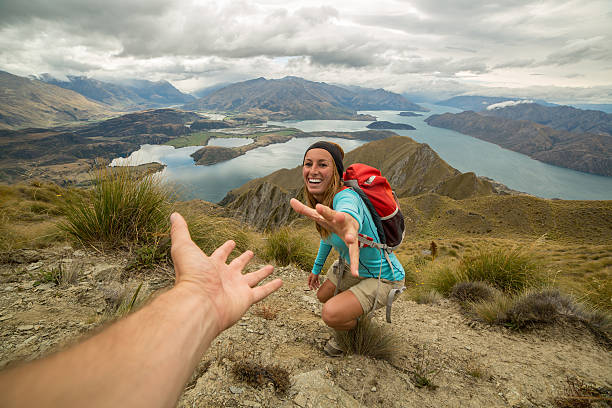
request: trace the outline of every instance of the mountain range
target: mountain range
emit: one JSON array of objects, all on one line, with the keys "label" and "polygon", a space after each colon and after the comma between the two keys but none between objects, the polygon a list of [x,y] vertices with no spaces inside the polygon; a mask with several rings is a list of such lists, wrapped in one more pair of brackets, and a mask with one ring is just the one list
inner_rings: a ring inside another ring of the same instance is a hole
[{"label": "mountain range", "polygon": [[[425,120],[429,125],[454,130],[484,140],[497,144],[504,148],[522,153],[543,162],[594,174],[612,176],[612,136],[605,133],[599,134],[559,130],[532,121],[524,120],[508,119],[502,116],[502,112],[509,108],[511,112],[506,115],[515,117],[520,115],[509,107],[493,112],[479,113],[468,111],[456,114],[447,113],[439,115],[433,115]],[[531,111],[529,107],[521,108]]]},{"label": "mountain range", "polygon": [[601,111],[593,110],[583,110],[568,106],[544,106],[534,103],[521,103],[515,105],[491,109],[491,107],[484,111],[485,114],[507,119],[518,120],[527,120],[559,130],[563,130],[571,132],[589,133],[607,135],[612,135],[612,115]]},{"label": "mountain range", "polygon": [[[356,111],[363,110],[386,109],[427,111],[422,107],[412,103],[400,95],[380,89],[376,90],[361,88],[357,91],[352,91],[341,87],[320,82],[307,81],[301,78],[289,76],[281,79],[270,79],[260,78],[232,84],[216,91],[192,103],[184,105],[184,109],[197,110],[210,110],[221,111],[256,112],[268,116],[271,120],[307,119],[360,119],[357,115]],[[371,121],[371,117],[360,118]]]},{"label": "mountain range", "polygon": [[112,110],[107,106],[91,100],[80,94],[71,90],[67,90],[38,80],[17,76],[0,70],[0,129],[13,129],[27,127],[42,127],[46,128],[72,122],[81,122],[101,119],[113,115]]},{"label": "mountain range", "polygon": [[154,82],[146,80],[129,79],[116,82],[106,82],[82,76],[68,76],[66,81],[57,79],[47,74],[42,74],[38,78],[47,83],[77,92],[90,99],[107,105],[116,110],[137,110],[183,104],[197,100],[194,96],[181,92],[167,81]]}]

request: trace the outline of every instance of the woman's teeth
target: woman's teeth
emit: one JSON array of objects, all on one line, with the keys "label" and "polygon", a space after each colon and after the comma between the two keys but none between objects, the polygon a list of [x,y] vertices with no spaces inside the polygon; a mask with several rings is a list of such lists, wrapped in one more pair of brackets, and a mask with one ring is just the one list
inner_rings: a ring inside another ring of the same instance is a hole
[{"label": "woman's teeth", "polygon": [[311,183],[316,184],[321,183],[322,180],[320,179],[308,179],[309,183]]}]

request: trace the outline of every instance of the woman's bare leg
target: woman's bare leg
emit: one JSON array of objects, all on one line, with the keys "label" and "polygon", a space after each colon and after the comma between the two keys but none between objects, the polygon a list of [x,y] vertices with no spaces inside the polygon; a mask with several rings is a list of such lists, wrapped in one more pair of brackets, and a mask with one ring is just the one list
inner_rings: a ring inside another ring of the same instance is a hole
[{"label": "woman's bare leg", "polygon": [[330,327],[339,331],[345,331],[354,328],[357,323],[357,318],[363,314],[364,312],[360,303],[355,295],[351,291],[347,290],[334,296],[332,291],[332,297],[324,303],[322,311],[322,320]]},{"label": "woman's bare leg", "polygon": [[335,291],[336,287],[330,280],[326,280],[317,291],[317,296],[318,300],[322,303],[326,302],[334,296]]}]

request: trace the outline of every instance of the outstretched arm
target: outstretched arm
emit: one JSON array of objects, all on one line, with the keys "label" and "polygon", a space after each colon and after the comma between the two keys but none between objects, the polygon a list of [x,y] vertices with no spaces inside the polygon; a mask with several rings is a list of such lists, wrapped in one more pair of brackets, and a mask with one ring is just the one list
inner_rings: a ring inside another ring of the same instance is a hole
[{"label": "outstretched arm", "polygon": [[283,285],[278,279],[259,287],[255,286],[272,272],[272,266],[267,266],[255,272],[243,275],[242,270],[252,257],[252,252],[247,251],[227,265],[226,261],[235,244],[229,240],[208,257],[191,241],[185,220],[176,212],[171,218],[172,255],[176,274],[175,286],[142,309],[113,325],[99,334],[65,351],[37,361],[0,373],[0,407],[34,406],[39,407],[125,406],[159,407],[174,406],[186,382],[203,354],[215,337],[238,320],[252,304],[264,298]]},{"label": "outstretched arm", "polygon": [[296,199],[291,199],[290,204],[295,211],[312,219],[320,225],[339,236],[345,243],[349,250],[351,275],[358,277],[359,257],[359,247],[357,237],[358,236],[359,222],[347,213],[336,211],[327,206],[321,204],[317,204],[315,209],[308,207]]}]

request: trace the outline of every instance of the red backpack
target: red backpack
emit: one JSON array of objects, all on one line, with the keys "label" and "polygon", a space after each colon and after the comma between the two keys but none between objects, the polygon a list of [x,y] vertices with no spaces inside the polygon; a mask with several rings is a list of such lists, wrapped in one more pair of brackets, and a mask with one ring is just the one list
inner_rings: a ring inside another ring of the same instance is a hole
[{"label": "red backpack", "polygon": [[355,191],[362,199],[368,208],[376,225],[381,244],[375,243],[371,237],[367,237],[360,234],[359,241],[362,246],[369,246],[384,249],[387,254],[400,245],[404,237],[405,231],[404,218],[402,214],[396,197],[387,179],[381,175],[380,170],[365,164],[357,163],[348,167],[344,173],[344,184]]}]

